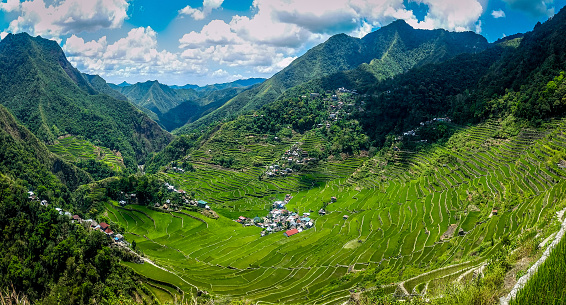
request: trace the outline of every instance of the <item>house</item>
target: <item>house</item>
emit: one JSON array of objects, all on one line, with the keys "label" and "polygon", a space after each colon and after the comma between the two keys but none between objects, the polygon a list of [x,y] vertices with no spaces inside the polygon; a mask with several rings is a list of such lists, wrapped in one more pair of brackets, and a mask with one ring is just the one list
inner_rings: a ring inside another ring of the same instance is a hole
[{"label": "house", "polygon": [[256,224],[257,223],[261,222],[261,218],[257,216],[256,217],[255,216],[253,220]]},{"label": "house", "polygon": [[326,213],[324,209],[320,209],[318,212],[319,216],[320,214],[321,216],[326,214]]},{"label": "house", "polygon": [[337,201],[337,198],[333,196],[332,198],[331,196],[331,202],[333,203]]},{"label": "house", "polygon": [[200,208],[205,208],[207,204],[207,202],[202,200],[198,200],[200,201],[197,201],[197,206]]},{"label": "house", "polygon": [[115,233],[108,227],[105,231],[104,229],[104,233],[108,234],[106,235],[111,235]]},{"label": "house", "polygon": [[298,233],[300,232],[296,229],[290,229],[292,230],[288,230],[283,234],[287,237],[289,237]]},{"label": "house", "polygon": [[498,215],[498,210],[494,210],[496,209],[492,210],[492,215],[495,215],[493,216]]},{"label": "house", "polygon": [[99,226],[104,232],[108,227],[109,229],[109,225],[107,223],[103,222],[102,221],[99,225]]},{"label": "house", "polygon": [[80,216],[77,215],[73,215],[72,217],[73,221],[81,221],[81,220]]},{"label": "house", "polygon": [[300,221],[303,222],[310,222],[311,219],[308,217],[303,217],[305,218],[301,218]]},{"label": "house", "polygon": [[114,237],[114,241],[116,242],[120,242],[124,240],[124,239],[123,235],[119,234],[116,234]]},{"label": "house", "polygon": [[126,205],[126,201],[122,200],[120,200],[119,203],[120,206],[125,206]]},{"label": "house", "polygon": [[238,222],[241,223],[245,222],[247,219],[246,217],[242,216],[241,215],[238,219]]},{"label": "house", "polygon": [[343,218],[345,220],[346,220],[350,217],[348,215],[344,215]]},{"label": "house", "polygon": [[168,204],[164,204],[162,208],[168,210],[166,209],[170,209],[169,208]]},{"label": "house", "polygon": [[458,234],[459,236],[463,236],[467,234],[466,230],[465,232],[462,228],[460,228]]},{"label": "house", "polygon": [[45,206],[49,205],[48,204],[48,201],[46,200],[42,200],[40,203],[40,205]]}]

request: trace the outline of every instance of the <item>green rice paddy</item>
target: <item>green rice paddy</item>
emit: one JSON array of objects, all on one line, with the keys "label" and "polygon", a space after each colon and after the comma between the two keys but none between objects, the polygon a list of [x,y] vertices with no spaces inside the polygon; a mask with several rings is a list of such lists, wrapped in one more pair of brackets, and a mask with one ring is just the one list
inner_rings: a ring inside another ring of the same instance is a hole
[{"label": "green rice paddy", "polygon": [[[566,154],[566,126],[564,121],[556,121],[542,129],[524,129],[509,139],[496,138],[502,126],[495,121],[458,131],[447,144],[432,147],[424,152],[391,151],[389,155],[372,158],[354,158],[333,162],[325,162],[306,168],[299,174],[269,179],[257,179],[265,168],[260,166],[233,171],[205,163],[206,152],[195,152],[193,158],[202,160],[195,164],[196,172],[160,174],[174,181],[176,187],[195,193],[195,197],[208,201],[221,218],[215,220],[191,211],[171,212],[157,211],[139,206],[128,206],[124,209],[108,203],[109,218],[126,229],[128,241],[135,240],[139,248],[162,269],[146,264],[128,266],[152,279],[168,283],[188,292],[198,289],[223,297],[267,303],[333,303],[348,300],[352,288],[367,284],[363,270],[385,269],[396,275],[395,286],[403,281],[405,290],[419,292],[442,281],[453,280],[490,257],[498,249],[500,239],[505,236],[518,236],[525,230],[551,223],[553,213],[566,205],[566,172],[558,163]],[[232,220],[240,216],[265,216],[274,200],[283,198],[288,192],[293,197],[286,209],[299,213],[310,212],[315,224],[313,228],[287,238],[281,232],[260,237],[261,228],[244,227]],[[452,223],[466,232],[461,237],[456,229],[452,237],[441,241],[441,237]],[[313,145],[318,140],[310,136],[301,145]],[[327,203],[325,216],[318,216],[317,211]],[[494,247],[479,247],[494,239]],[[489,217],[493,209],[499,210],[496,216]],[[337,202],[329,203],[332,196],[337,197]]]}]

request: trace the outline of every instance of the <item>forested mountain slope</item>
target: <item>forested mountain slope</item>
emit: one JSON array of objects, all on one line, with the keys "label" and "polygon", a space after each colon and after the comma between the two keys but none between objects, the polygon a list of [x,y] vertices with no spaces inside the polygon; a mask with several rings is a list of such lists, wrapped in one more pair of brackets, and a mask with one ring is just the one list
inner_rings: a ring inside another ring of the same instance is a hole
[{"label": "forested mountain slope", "polygon": [[335,35],[323,43],[313,48],[256,88],[242,93],[215,111],[183,129],[188,130],[195,126],[208,124],[224,117],[238,114],[243,111],[256,109],[275,100],[288,89],[313,79],[339,72],[354,69],[363,64],[366,71],[379,80],[407,71],[411,68],[429,63],[440,62],[461,53],[472,53],[479,52],[487,48],[488,43],[482,36],[469,32],[457,33],[440,30],[429,31],[423,30],[416,30],[400,20],[367,35],[361,39],[351,37],[344,34]]},{"label": "forested mountain slope", "polygon": [[161,150],[171,140],[171,136],[147,116],[139,111],[128,102],[118,100],[107,95],[98,93],[81,74],[67,60],[62,50],[56,42],[37,37],[33,37],[25,34],[7,35],[0,43],[0,103],[10,110],[27,128],[45,142],[53,142],[58,136],[66,134],[80,135],[92,141],[121,152],[128,166],[133,166],[149,153]]},{"label": "forested mountain slope", "polygon": [[80,185],[93,181],[87,173],[68,163],[59,158],[50,152],[42,142],[23,126],[17,123],[15,119],[9,111],[4,107],[0,105],[0,173],[8,176],[12,179],[19,179],[22,184],[35,191],[45,199],[57,199],[61,197],[65,197],[69,198],[69,190],[74,190]]}]

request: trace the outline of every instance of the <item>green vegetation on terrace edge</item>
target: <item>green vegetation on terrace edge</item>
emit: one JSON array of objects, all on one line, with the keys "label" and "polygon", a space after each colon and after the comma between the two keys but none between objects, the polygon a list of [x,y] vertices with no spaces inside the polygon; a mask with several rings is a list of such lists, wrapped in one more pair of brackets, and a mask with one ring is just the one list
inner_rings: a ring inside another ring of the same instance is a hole
[{"label": "green vegetation on terrace edge", "polygon": [[528,304],[564,304],[566,300],[566,239],[563,238],[552,251],[551,254],[527,283],[518,293],[516,297],[509,303],[513,305]]}]

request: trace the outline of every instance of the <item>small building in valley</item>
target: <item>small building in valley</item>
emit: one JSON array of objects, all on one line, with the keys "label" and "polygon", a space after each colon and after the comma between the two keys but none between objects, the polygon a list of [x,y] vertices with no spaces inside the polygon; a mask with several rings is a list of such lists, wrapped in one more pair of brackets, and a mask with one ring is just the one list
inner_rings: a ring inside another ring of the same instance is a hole
[{"label": "small building in valley", "polygon": [[283,234],[287,237],[289,237],[298,233],[300,232],[296,229],[290,229],[292,230],[288,230]]}]

